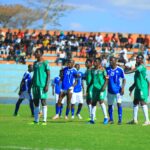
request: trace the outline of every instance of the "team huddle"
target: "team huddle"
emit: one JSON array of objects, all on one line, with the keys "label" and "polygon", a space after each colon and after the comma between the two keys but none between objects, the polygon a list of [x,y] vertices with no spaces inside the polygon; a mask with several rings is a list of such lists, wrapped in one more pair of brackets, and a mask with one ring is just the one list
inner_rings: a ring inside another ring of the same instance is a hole
[{"label": "team huddle", "polygon": [[[86,102],[88,107],[89,117],[88,124],[94,124],[96,119],[96,109],[97,101],[100,105],[104,116],[103,124],[114,124],[113,110],[114,112],[114,102],[117,101],[118,115],[118,125],[122,125],[122,98],[124,94],[124,90],[126,81],[125,77],[125,73],[129,74],[135,72],[134,78],[134,82],[129,89],[130,95],[134,89],[133,114],[133,119],[127,123],[130,124],[138,124],[138,112],[139,104],[141,104],[145,118],[143,125],[150,125],[147,102],[149,93],[149,83],[146,76],[146,68],[143,63],[144,55],[139,54],[136,59],[136,64],[135,69],[124,73],[123,69],[117,65],[117,59],[114,57],[110,57],[109,62],[109,67],[106,68],[102,66],[101,58],[96,58],[95,60],[87,59],[85,63],[86,67],[86,71],[84,73],[80,71],[80,64],[75,64],[73,60],[68,60],[66,66],[59,71],[59,76],[54,79],[52,83],[52,90],[53,96],[55,93],[56,105],[56,115],[51,119],[55,120],[62,117],[62,113],[64,101],[66,100],[66,108],[65,119],[68,119],[69,114],[71,110],[71,119],[75,119],[75,115],[80,119],[82,119],[80,112],[82,111],[84,90],[86,93]],[[34,121],[30,124],[39,124],[40,102],[41,100],[43,120],[42,125],[47,125],[47,107],[46,100],[48,97],[48,90],[50,82],[50,68],[48,62],[42,58],[43,53],[40,49],[36,49],[35,56],[37,60],[32,67],[32,65],[28,65],[28,71],[24,75],[20,85],[19,98],[16,104],[14,115],[18,115],[19,107],[21,103],[25,98],[30,100],[30,104],[31,112],[34,117]],[[107,99],[108,110],[103,100]],[[78,107],[76,113],[75,112],[75,104],[78,103]],[[85,91],[83,81],[86,80],[86,89]],[[33,75],[32,79],[30,74],[33,70]],[[33,97],[33,99],[31,95],[31,88]]]}]

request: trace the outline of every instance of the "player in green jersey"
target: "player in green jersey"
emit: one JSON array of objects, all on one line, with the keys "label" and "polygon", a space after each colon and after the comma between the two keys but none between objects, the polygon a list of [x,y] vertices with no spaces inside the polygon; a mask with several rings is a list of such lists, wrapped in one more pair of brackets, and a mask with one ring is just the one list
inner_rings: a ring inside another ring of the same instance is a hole
[{"label": "player in green jersey", "polygon": [[43,56],[43,51],[41,49],[37,49],[35,53],[35,58],[36,56],[37,61],[34,62],[33,69],[32,89],[33,95],[33,99],[35,107],[34,112],[34,123],[37,124],[39,123],[39,103],[41,99],[42,109],[43,117],[43,121],[42,125],[46,125],[47,117],[47,107],[46,100],[48,97],[48,91],[50,79],[50,68],[47,60],[44,60],[42,56]]},{"label": "player in green jersey", "polygon": [[101,59],[100,58],[96,58],[94,61],[94,68],[92,72],[92,79],[90,85],[93,86],[92,93],[92,113],[90,123],[93,124],[94,124],[95,115],[97,102],[99,102],[99,104],[100,104],[104,115],[104,119],[103,123],[106,124],[108,124],[108,120],[106,106],[104,102],[104,101],[106,97],[106,87],[108,82],[107,77],[106,70],[102,67],[101,63]]},{"label": "player in green jersey", "polygon": [[149,83],[146,76],[146,72],[147,70],[143,63],[144,57],[142,54],[139,54],[136,58],[136,68],[133,70],[129,72],[126,73],[130,73],[135,72],[134,78],[134,82],[130,88],[129,87],[130,95],[131,95],[133,90],[135,89],[134,93],[133,110],[133,120],[127,123],[130,124],[137,124],[138,122],[138,114],[139,104],[141,104],[145,118],[145,121],[143,125],[145,126],[146,125],[150,125],[149,117],[148,112],[148,108],[147,103],[149,92]]},{"label": "player in green jersey", "polygon": [[85,63],[87,69],[85,73],[86,87],[87,85],[86,96],[86,102],[88,106],[89,114],[89,121],[91,117],[92,105],[92,88],[94,87],[90,86],[89,86],[91,82],[92,78],[92,59],[87,59]]}]

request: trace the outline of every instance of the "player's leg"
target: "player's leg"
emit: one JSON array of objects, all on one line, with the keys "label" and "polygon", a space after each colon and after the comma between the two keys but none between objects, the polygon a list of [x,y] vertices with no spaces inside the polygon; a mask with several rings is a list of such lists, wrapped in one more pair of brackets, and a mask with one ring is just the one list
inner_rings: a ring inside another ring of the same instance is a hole
[{"label": "player's leg", "polygon": [[138,117],[139,103],[140,91],[137,89],[135,89],[134,94],[133,108],[133,119],[126,124],[137,124],[138,122]]},{"label": "player's leg", "polygon": [[34,123],[39,123],[39,99],[38,98],[34,98],[33,100],[35,108],[34,109]]},{"label": "player's leg", "polygon": [[71,119],[74,119],[75,108],[75,104],[71,104]]},{"label": "player's leg", "polygon": [[121,106],[122,101],[122,97],[119,92],[118,94],[116,94],[117,105],[118,109],[118,125],[121,125],[122,123],[122,104]]},{"label": "player's leg", "polygon": [[82,117],[80,113],[82,109],[83,103],[79,103],[78,106],[78,108],[76,114],[80,120],[81,118],[82,120]]},{"label": "player's leg", "polygon": [[148,89],[142,89],[140,92],[140,104],[141,104],[145,119],[145,121],[143,125],[150,125],[149,117],[148,110],[147,102],[148,98]]},{"label": "player's leg", "polygon": [[34,105],[33,100],[31,94],[32,93],[28,93],[29,105],[31,111],[31,115],[34,116]]},{"label": "player's leg", "polygon": [[75,107],[76,100],[77,96],[77,93],[73,93],[72,95],[71,102],[71,118],[74,119]]},{"label": "player's leg", "polygon": [[73,90],[71,89],[69,89],[67,93],[67,101],[66,114],[65,119],[68,119],[68,117],[70,110],[70,103],[72,98]]},{"label": "player's leg", "polygon": [[144,115],[145,119],[145,121],[143,125],[150,125],[149,116],[148,111],[148,107],[146,102],[144,101],[140,101]]},{"label": "player's leg", "polygon": [[96,112],[96,108],[97,100],[93,100],[92,103],[92,107],[91,114],[90,123],[92,124],[96,123],[93,121],[95,120]]},{"label": "player's leg", "polygon": [[89,91],[86,97],[86,102],[88,107],[89,115],[89,119],[90,121],[92,110],[92,92],[93,88],[92,90],[93,87],[90,87]]},{"label": "player's leg", "polygon": [[14,116],[17,116],[18,114],[18,113],[20,106],[21,102],[22,104],[23,99],[21,98],[20,97],[16,103],[15,107]]},{"label": "player's leg", "polygon": [[108,107],[109,121],[110,124],[113,124],[114,123],[113,114],[113,108],[114,98],[113,94],[110,94],[109,91],[107,95]]},{"label": "player's leg", "polygon": [[34,123],[37,123],[38,125],[39,121],[39,109],[40,111],[39,107],[40,95],[40,88],[38,87],[32,87],[33,94],[33,98],[34,106],[35,106],[34,109]]},{"label": "player's leg", "polygon": [[76,114],[79,119],[82,119],[82,115],[81,117],[80,113],[82,109],[83,103],[83,95],[82,91],[78,93],[77,96],[78,108]]},{"label": "player's leg", "polygon": [[138,116],[139,104],[139,100],[138,99],[134,99],[133,104],[133,119],[126,124],[137,124],[138,122]]},{"label": "player's leg", "polygon": [[104,122],[104,124],[108,124],[108,118],[105,102],[104,104],[104,100],[106,96],[106,91],[102,91],[104,92],[100,92],[99,97],[99,103],[103,112],[104,118],[103,124]]},{"label": "player's leg", "polygon": [[59,116],[59,117],[63,118],[62,117],[63,105],[64,105],[65,97],[64,97],[61,102],[61,104]]},{"label": "player's leg", "polygon": [[43,120],[43,125],[46,125],[47,119],[47,106],[46,99],[41,99],[42,108]]},{"label": "player's leg", "polygon": [[55,114],[57,112],[58,102],[59,98],[59,94],[55,94],[55,103],[56,101],[55,106]]},{"label": "player's leg", "polygon": [[63,98],[65,97],[66,93],[63,91],[62,90],[59,96],[58,102],[56,106],[56,114],[53,118],[54,120],[59,118],[59,116],[61,108],[61,103]]}]

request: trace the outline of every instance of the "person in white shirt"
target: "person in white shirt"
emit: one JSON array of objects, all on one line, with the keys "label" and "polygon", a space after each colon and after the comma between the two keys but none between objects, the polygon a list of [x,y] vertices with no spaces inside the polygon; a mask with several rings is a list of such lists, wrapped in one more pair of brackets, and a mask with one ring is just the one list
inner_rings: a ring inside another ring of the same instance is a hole
[{"label": "person in white shirt", "polygon": [[62,48],[58,56],[58,57],[55,62],[56,62],[57,66],[58,64],[59,63],[57,62],[62,61],[62,65],[64,65],[66,60],[66,54],[64,50]]}]

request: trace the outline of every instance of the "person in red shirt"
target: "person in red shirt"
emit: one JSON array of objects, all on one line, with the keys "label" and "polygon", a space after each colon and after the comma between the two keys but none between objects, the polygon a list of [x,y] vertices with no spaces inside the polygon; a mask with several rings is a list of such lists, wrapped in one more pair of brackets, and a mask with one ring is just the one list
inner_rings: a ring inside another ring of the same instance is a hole
[{"label": "person in red shirt", "polygon": [[104,44],[106,47],[110,46],[110,38],[107,33],[104,38]]}]

